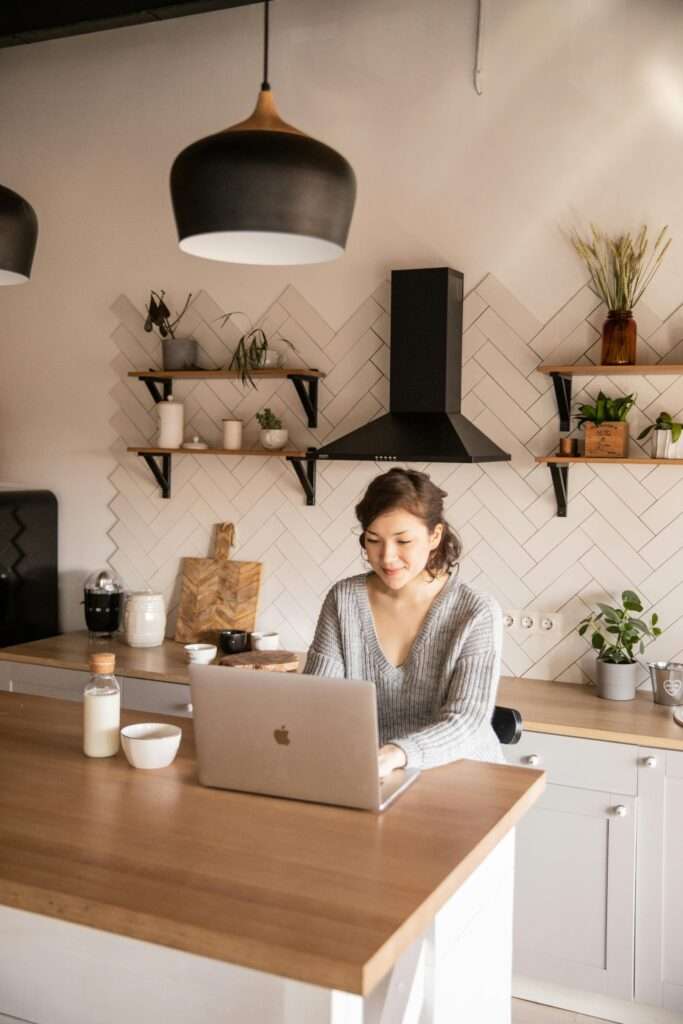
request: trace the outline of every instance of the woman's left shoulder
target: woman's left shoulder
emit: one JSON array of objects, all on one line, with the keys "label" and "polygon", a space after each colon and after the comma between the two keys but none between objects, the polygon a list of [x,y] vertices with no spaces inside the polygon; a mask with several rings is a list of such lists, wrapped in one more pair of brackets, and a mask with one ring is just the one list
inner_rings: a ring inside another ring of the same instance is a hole
[{"label": "woman's left shoulder", "polygon": [[478,618],[489,618],[495,625],[502,621],[502,611],[498,602],[491,594],[477,589],[468,584],[458,580],[453,590],[452,612],[459,618],[473,619]]}]

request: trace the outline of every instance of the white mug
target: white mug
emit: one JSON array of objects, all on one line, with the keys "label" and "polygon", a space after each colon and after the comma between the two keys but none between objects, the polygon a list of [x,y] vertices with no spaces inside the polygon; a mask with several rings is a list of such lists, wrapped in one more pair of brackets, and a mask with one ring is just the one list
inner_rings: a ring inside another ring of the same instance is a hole
[{"label": "white mug", "polygon": [[241,420],[223,419],[223,430],[224,434],[223,443],[225,449],[236,450],[241,448],[242,444],[242,436],[243,424]]},{"label": "white mug", "polygon": [[252,632],[250,636],[252,648],[257,651],[267,651],[278,650],[280,647],[280,640],[279,633],[275,632],[265,633],[256,633]]}]

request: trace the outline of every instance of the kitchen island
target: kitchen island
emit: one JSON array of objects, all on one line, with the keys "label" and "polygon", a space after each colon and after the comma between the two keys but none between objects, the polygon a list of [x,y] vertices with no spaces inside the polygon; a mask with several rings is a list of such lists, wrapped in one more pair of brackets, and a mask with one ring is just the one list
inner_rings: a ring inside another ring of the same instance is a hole
[{"label": "kitchen island", "polygon": [[[544,789],[544,773],[464,760],[426,773],[383,815],[207,789],[196,782],[191,721],[182,719],[183,741],[176,762],[166,769],[147,773],[130,768],[123,757],[89,761],[81,753],[81,709],[76,703],[9,692],[0,697],[0,1013],[39,1024],[130,1024],[316,1022],[331,1024],[396,1024],[411,1020],[506,1024],[510,1011],[514,827]],[[150,720],[149,715],[124,711],[123,722]]]}]

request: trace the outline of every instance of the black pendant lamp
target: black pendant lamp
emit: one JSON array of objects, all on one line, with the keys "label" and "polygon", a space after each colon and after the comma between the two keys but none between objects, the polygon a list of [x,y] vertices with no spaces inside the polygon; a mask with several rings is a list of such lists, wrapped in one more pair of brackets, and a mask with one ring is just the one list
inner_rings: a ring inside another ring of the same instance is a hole
[{"label": "black pendant lamp", "polygon": [[37,240],[38,224],[35,212],[30,204],[14,191],[0,184],[0,285],[10,285],[23,283],[29,279]]},{"label": "black pendant lamp", "polygon": [[305,264],[329,261],[343,254],[355,202],[356,180],[351,166],[340,153],[283,122],[277,113],[268,81],[269,0],[264,3],[264,76],[256,107],[248,119],[190,145],[177,156],[171,171],[171,194],[181,250],[192,255],[227,262],[269,265]]}]

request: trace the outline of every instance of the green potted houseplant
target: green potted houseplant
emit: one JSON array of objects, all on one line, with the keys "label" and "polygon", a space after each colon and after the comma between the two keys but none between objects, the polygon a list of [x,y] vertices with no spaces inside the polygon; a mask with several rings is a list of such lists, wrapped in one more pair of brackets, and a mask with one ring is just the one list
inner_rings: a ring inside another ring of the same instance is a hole
[{"label": "green potted houseplant", "polygon": [[[265,331],[259,327],[253,327],[250,319],[247,314],[239,311],[233,311],[217,318],[224,328],[233,316],[243,316],[250,325],[249,329],[241,335],[228,367],[231,370],[237,370],[240,374],[241,384],[257,387],[251,372],[256,369],[274,369],[281,368],[284,364],[284,356],[282,352],[272,347]],[[281,336],[277,339],[282,341],[294,354],[301,358],[299,353],[294,344],[286,338]]]},{"label": "green potted houseplant", "polygon": [[652,640],[661,634],[661,629],[657,626],[658,616],[654,612],[650,618],[650,623],[636,616],[643,612],[643,606],[639,597],[634,591],[626,590],[621,594],[621,604],[613,606],[597,602],[598,612],[593,612],[579,623],[578,632],[582,637],[590,628],[592,648],[597,652],[596,670],[596,684],[598,697],[615,700],[630,700],[635,698],[639,664],[633,654],[636,650],[643,653],[646,640]]},{"label": "green potted houseplant", "polygon": [[675,421],[668,412],[661,412],[654,423],[645,428],[638,436],[638,440],[643,440],[653,431],[652,446],[652,458],[669,458],[674,459],[683,458],[683,441],[681,437],[683,430],[683,423]]},{"label": "green potted houseplant", "polygon": [[281,420],[268,407],[255,414],[260,427],[260,442],[264,448],[271,449],[282,449],[287,442],[288,438],[288,431],[284,428]]},{"label": "green potted houseplant", "polygon": [[165,290],[157,292],[152,290],[147,308],[147,316],[144,323],[144,330],[149,333],[156,329],[162,341],[162,368],[167,371],[197,369],[197,340],[190,337],[177,337],[176,332],[178,325],[188,309],[193,294],[189,293],[182,309],[173,319],[165,300]]},{"label": "green potted houseplant", "polygon": [[666,236],[669,227],[662,228],[650,252],[646,225],[642,227],[634,239],[630,233],[611,237],[592,224],[590,237],[582,238],[575,231],[570,238],[575,250],[588,269],[591,289],[606,305],[608,313],[603,326],[601,360],[602,365],[634,364],[636,360],[637,327],[633,315],[633,310],[657,271],[671,242]]},{"label": "green potted houseplant", "polygon": [[588,457],[601,457],[624,458],[628,457],[629,431],[627,417],[635,402],[636,396],[632,394],[615,398],[609,398],[600,390],[595,405],[583,404],[578,407],[578,426],[584,426],[584,454]]}]

